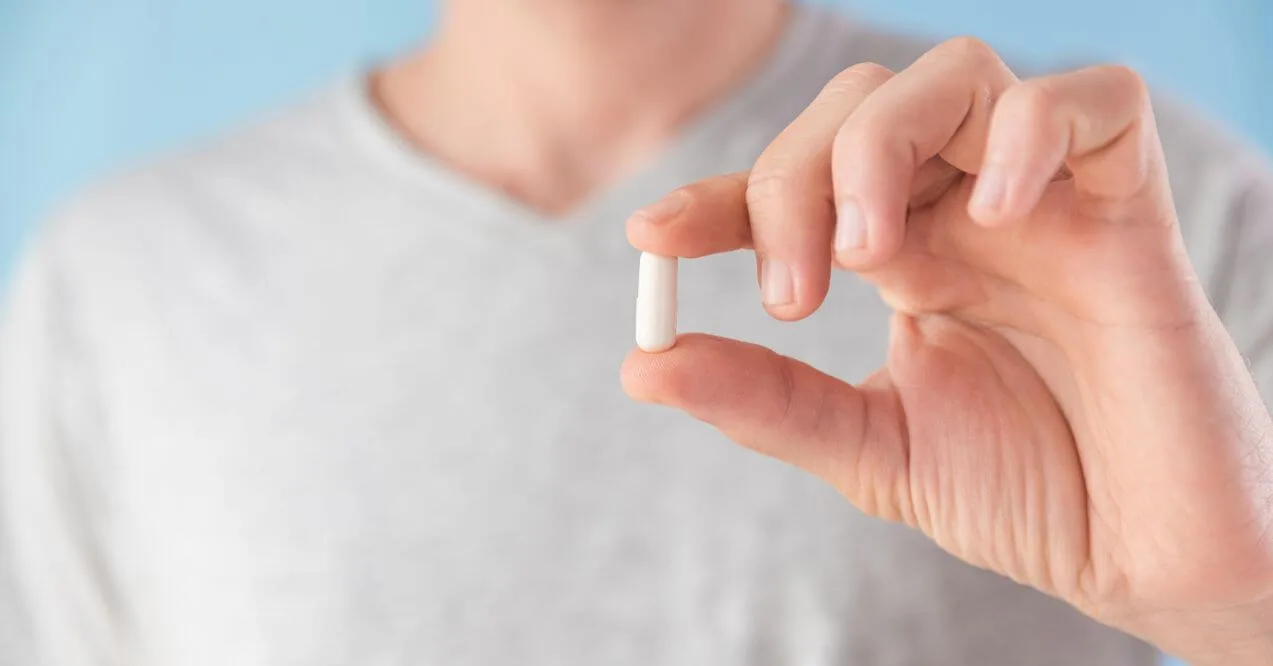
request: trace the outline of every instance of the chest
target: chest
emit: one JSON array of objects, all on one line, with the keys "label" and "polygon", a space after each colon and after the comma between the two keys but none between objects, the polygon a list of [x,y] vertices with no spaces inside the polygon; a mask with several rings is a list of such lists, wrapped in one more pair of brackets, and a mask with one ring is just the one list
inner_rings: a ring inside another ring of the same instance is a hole
[{"label": "chest", "polygon": [[[192,645],[233,644],[240,663],[349,663],[392,647],[434,659],[477,655],[491,664],[534,653],[555,664],[587,645],[602,662],[618,656],[654,662],[678,656],[752,650],[762,627],[798,621],[801,642],[765,649],[841,651],[851,638],[830,624],[852,597],[869,597],[904,614],[907,594],[885,601],[868,571],[899,566],[899,550],[886,557],[854,546],[864,533],[897,540],[897,533],[864,520],[822,485],[775,462],[743,451],[684,415],[631,403],[619,388],[618,367],[631,346],[636,253],[583,258],[549,251],[521,254],[470,249],[373,262],[336,280],[290,266],[234,302],[198,302],[166,311],[140,362],[111,368],[115,554],[135,611],[160,651],[190,654]],[[758,303],[751,256],[686,262],[682,274],[683,328],[757,340],[854,380],[883,359],[885,315],[868,290],[845,278],[817,320],[792,326],[769,321]],[[911,556],[929,562],[931,549],[906,547]],[[806,562],[795,570],[783,565],[789,557]],[[338,641],[314,640],[315,630]]]}]

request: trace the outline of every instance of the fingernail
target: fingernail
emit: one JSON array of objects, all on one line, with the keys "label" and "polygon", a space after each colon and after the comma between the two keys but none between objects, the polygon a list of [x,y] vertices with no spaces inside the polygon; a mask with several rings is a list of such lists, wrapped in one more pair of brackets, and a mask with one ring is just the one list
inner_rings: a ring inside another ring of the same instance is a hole
[{"label": "fingernail", "polygon": [[768,306],[780,306],[792,303],[794,299],[794,286],[791,268],[781,261],[766,258],[762,263],[761,271],[762,297],[763,303]]},{"label": "fingernail", "polygon": [[674,218],[688,207],[690,196],[684,192],[679,190],[671,193],[659,200],[637,211],[637,215],[643,216],[648,223],[656,225],[666,223]]},{"label": "fingernail", "polygon": [[971,202],[973,208],[986,212],[995,212],[1003,206],[1006,190],[1006,180],[1003,169],[993,165],[987,165],[978,176]]},{"label": "fingernail", "polygon": [[838,212],[834,242],[834,248],[836,252],[863,248],[866,244],[866,230],[865,220],[859,206],[854,201],[845,201],[840,204]]}]

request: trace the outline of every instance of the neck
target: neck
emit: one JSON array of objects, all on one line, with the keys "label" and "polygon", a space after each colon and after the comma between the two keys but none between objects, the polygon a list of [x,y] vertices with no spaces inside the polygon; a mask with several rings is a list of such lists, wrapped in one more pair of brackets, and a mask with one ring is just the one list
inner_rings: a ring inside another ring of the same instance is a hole
[{"label": "neck", "polygon": [[500,0],[454,0],[444,7],[437,37],[429,47],[373,76],[373,93],[386,114],[408,140],[455,169],[546,213],[563,213],[609,183],[626,175],[663,146],[692,117],[735,88],[764,61],[780,35],[787,8],[783,0],[545,0],[529,3]]}]

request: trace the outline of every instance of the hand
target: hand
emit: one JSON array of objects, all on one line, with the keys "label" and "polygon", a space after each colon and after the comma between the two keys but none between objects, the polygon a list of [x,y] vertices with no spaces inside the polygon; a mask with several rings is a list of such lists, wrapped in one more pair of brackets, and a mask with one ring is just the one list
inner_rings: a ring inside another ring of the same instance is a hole
[{"label": "hand", "polygon": [[1066,600],[1092,616],[1200,663],[1273,663],[1273,426],[1242,359],[1207,301],[1183,249],[1146,86],[1134,72],[1112,65],[1020,82],[988,46],[959,38],[938,46],[900,74],[866,64],[845,71],[770,145],[751,171],[692,184],[631,217],[627,235],[638,249],[684,258],[754,248],[766,310],[778,319],[795,320],[811,314],[826,297],[833,264],[855,271],[874,284],[894,310],[891,349],[884,367],[857,388],[761,347],[703,335],[685,335],[663,355],[631,354],[622,372],[632,398],[680,408],[744,445],[817,474],[865,512],[916,527],[954,555]]}]

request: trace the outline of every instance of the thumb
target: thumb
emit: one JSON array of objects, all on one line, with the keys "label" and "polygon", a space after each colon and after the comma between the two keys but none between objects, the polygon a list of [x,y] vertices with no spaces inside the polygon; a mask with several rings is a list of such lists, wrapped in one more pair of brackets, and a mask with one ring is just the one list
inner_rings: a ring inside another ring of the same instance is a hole
[{"label": "thumb", "polygon": [[654,355],[635,350],[625,361],[622,372],[624,390],[635,400],[673,407],[711,425],[741,445],[796,466],[827,481],[863,511],[885,519],[901,520],[907,458],[899,404],[886,376],[880,374],[858,389],[809,366],[760,346],[707,335],[682,335],[673,349]]}]

